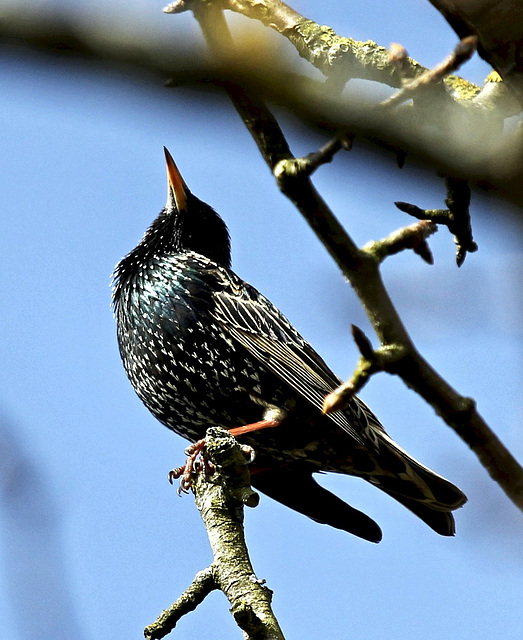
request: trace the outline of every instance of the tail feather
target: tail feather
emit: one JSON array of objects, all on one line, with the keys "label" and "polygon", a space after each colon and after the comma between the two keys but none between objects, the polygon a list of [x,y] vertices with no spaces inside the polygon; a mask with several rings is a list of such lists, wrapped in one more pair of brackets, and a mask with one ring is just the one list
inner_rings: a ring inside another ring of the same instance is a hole
[{"label": "tail feather", "polygon": [[254,473],[251,480],[254,487],[284,505],[309,517],[317,522],[340,529],[372,542],[379,542],[383,536],[381,530],[376,522],[363,513],[352,507],[319,485],[312,477],[312,469],[294,465],[285,467]]},{"label": "tail feather", "polygon": [[383,491],[392,497],[408,509],[417,516],[437,533],[443,536],[455,536],[455,521],[451,511],[437,511],[422,502],[405,497],[388,490],[384,486],[379,486]]},{"label": "tail feather", "polygon": [[[467,499],[460,489],[413,458],[402,449],[382,430],[377,434],[377,447],[372,454],[370,448],[357,447],[348,458],[347,466],[337,457],[336,461],[325,466],[325,470],[361,477],[383,491],[411,511],[441,536],[452,536],[455,532],[455,523],[452,511],[463,505]],[[321,470],[303,463],[294,463],[286,466],[262,470],[254,470],[251,480],[253,486],[270,497],[318,522],[340,529],[372,542],[379,542],[383,535],[377,523],[365,514],[352,507],[319,485],[313,478],[312,474]]]},{"label": "tail feather", "polygon": [[393,459],[402,467],[399,473],[399,493],[404,496],[423,500],[434,509],[444,511],[453,510],[462,506],[467,501],[467,497],[459,488],[443,477],[430,469],[411,456],[392,440],[386,433],[381,433],[380,438],[380,452],[379,461],[384,463],[384,467],[388,469]]},{"label": "tail feather", "polygon": [[381,432],[378,437],[379,443],[379,454],[375,457],[376,467],[369,473],[360,475],[395,499],[415,514],[440,535],[451,536],[455,534],[455,524],[452,511],[462,506],[467,500],[465,494],[453,484],[416,460],[395,443],[385,432]]}]

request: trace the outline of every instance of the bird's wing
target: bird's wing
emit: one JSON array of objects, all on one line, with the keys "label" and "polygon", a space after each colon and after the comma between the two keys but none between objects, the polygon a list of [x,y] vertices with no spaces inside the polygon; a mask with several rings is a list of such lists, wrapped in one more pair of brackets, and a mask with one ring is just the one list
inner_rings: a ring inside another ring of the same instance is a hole
[{"label": "bird's wing", "polygon": [[[217,274],[222,286],[214,289],[213,297],[215,305],[211,313],[224,329],[264,365],[318,410],[321,410],[325,396],[338,386],[341,382],[309,344],[305,341],[291,324],[272,303],[255,289],[240,279],[228,270],[220,269]],[[360,443],[368,444],[369,439],[375,442],[374,423],[370,428],[368,420],[373,418],[379,424],[367,407],[357,400],[353,400],[344,410],[330,414],[330,418]]]}]

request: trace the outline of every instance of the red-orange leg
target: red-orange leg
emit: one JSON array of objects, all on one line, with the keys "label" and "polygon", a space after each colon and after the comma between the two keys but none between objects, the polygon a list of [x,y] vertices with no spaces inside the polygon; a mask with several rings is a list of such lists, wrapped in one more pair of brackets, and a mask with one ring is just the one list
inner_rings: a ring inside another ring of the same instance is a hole
[{"label": "red-orange leg", "polygon": [[273,420],[264,420],[254,423],[234,428],[228,430],[233,436],[237,437],[237,436],[267,428],[271,428],[281,426],[282,420],[271,419]]}]

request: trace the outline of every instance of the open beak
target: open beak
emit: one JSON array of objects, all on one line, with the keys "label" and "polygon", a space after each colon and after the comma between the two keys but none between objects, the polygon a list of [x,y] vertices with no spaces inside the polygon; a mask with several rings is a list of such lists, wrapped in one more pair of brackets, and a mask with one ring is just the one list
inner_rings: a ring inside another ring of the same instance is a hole
[{"label": "open beak", "polygon": [[187,211],[187,195],[189,191],[170,153],[165,146],[164,149],[166,160],[168,184],[167,208],[174,208],[174,205],[179,212]]}]

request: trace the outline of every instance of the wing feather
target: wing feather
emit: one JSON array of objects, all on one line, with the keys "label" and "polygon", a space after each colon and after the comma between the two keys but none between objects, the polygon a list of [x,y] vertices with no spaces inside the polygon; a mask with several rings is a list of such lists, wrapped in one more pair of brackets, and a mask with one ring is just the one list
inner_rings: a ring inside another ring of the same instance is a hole
[{"label": "wing feather", "polygon": [[[219,276],[224,286],[213,294],[215,304],[212,314],[224,329],[250,353],[302,397],[321,412],[324,397],[340,384],[340,380],[320,357],[273,304],[255,289],[235,276],[232,272],[220,269]],[[329,416],[333,421],[356,440],[364,445],[369,440],[376,441],[369,424],[369,418],[372,414],[363,403],[357,400],[352,402],[347,410],[335,412]]]}]

